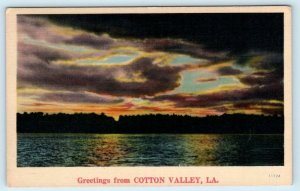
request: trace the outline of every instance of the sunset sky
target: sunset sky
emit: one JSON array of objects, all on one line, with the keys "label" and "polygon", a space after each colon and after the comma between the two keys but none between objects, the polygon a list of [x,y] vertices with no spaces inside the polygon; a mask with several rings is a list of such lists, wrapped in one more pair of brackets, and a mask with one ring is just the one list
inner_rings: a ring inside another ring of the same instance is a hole
[{"label": "sunset sky", "polygon": [[283,114],[283,14],[153,14],[125,15],[121,14],[109,15],[18,15],[18,63],[17,74],[18,112],[76,113],[81,112],[87,112],[104,113],[117,119],[121,115],[130,115],[154,113],[202,116],[211,115],[220,115],[224,113],[268,114]]}]

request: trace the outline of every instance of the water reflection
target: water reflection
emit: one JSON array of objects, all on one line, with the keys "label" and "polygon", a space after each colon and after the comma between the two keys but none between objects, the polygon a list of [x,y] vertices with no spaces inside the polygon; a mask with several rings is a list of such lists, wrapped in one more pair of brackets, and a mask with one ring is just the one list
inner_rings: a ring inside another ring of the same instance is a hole
[{"label": "water reflection", "polygon": [[184,135],[185,144],[184,145],[185,150],[184,155],[184,162],[180,165],[196,165],[194,166],[216,165],[217,158],[216,157],[215,152],[217,148],[221,135],[213,134],[206,134],[200,135],[196,134],[198,135]]},{"label": "water reflection", "polygon": [[113,134],[18,134],[17,157],[17,165],[20,166],[180,166],[243,166],[256,165],[260,166],[269,165],[283,165],[283,135],[235,135],[195,134],[187,135],[163,134],[162,135],[152,134],[125,135]]}]

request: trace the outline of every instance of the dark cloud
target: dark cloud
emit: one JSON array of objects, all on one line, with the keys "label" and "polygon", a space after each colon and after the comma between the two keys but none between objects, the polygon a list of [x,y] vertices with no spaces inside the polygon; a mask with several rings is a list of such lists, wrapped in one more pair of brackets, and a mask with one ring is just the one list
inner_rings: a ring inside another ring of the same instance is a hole
[{"label": "dark cloud", "polygon": [[283,116],[284,110],[283,112],[283,108],[261,108],[261,111],[266,114],[271,115],[279,115]]},{"label": "dark cloud", "polygon": [[[239,78],[240,82],[247,85],[251,87],[247,95],[249,95],[254,98],[259,99],[269,99],[278,100],[282,101],[284,96],[283,81],[283,58],[281,54],[261,53],[257,55],[252,55],[252,58],[247,60],[247,64],[256,70],[256,71],[249,74],[241,75]],[[275,108],[264,109],[263,113],[272,114],[279,113],[279,114],[283,112],[283,106],[279,108]],[[263,103],[257,102],[257,104],[263,106]],[[271,106],[275,106],[274,104]]]},{"label": "dark cloud", "polygon": [[244,97],[241,98],[243,99],[247,99],[248,97],[250,98],[259,100],[264,99],[270,99],[279,100],[283,100],[283,83],[281,82],[277,83],[272,83],[267,85],[255,86],[252,87],[248,89],[249,90],[245,92]]},{"label": "dark cloud", "polygon": [[255,62],[251,62],[250,65],[251,66],[257,69],[264,69],[271,70],[275,69],[278,70],[282,70],[283,68],[283,55],[278,53],[262,53],[257,56],[261,56],[262,58]]},{"label": "dark cloud", "polygon": [[93,32],[98,34],[109,33],[114,37],[144,39],[162,38],[181,39],[188,42],[192,42],[196,44],[204,45],[208,50],[227,51],[236,54],[241,54],[253,50],[283,52],[283,13],[219,13],[215,14],[205,13],[179,13],[177,14],[92,14],[87,14],[73,15],[75,14],[61,15],[56,14],[48,15],[39,15],[39,17],[47,18],[56,23],[63,26],[68,26]]},{"label": "dark cloud", "polygon": [[[25,36],[27,35],[35,40],[41,40],[46,41],[50,43],[67,44],[72,45],[86,46],[99,49],[107,49],[114,45],[118,45],[117,40],[110,37],[106,34],[98,35],[93,33],[89,33],[84,31],[77,31],[77,34],[71,34],[67,35],[68,33],[64,34],[64,28],[59,28],[63,31],[57,32],[58,29],[54,30],[52,28],[58,27],[44,18],[38,18],[31,16],[18,16],[18,33],[23,34],[19,36],[27,37]],[[71,30],[73,29],[68,29]]]},{"label": "dark cloud", "polygon": [[248,85],[254,86],[258,85],[258,86],[275,83],[280,83],[282,80],[282,78],[275,73],[273,72],[254,72],[254,73],[247,75],[245,75],[239,78],[240,82],[241,82]]},{"label": "dark cloud", "polygon": [[[269,55],[264,57],[258,61],[250,63],[252,67],[254,67],[257,71],[253,72],[250,74],[246,74],[239,77],[240,82],[251,86],[266,86],[270,85],[279,84],[278,85],[283,83],[283,62],[280,55],[276,55],[276,56],[273,55],[269,56]],[[283,88],[281,90],[283,93]]]},{"label": "dark cloud", "polygon": [[43,103],[34,103],[30,104],[22,104],[20,105],[27,106],[39,107],[52,106],[58,106],[56,104],[52,104],[46,103],[47,104]]},{"label": "dark cloud", "polygon": [[17,25],[18,36],[24,37],[28,36],[36,40],[41,40],[54,43],[60,43],[69,39],[70,38],[69,36],[60,34],[49,28],[51,24],[51,22],[50,22],[45,19],[37,17],[27,16],[22,15],[17,17],[17,21],[18,27]]},{"label": "dark cloud", "polygon": [[208,82],[215,81],[218,79],[216,78],[203,78],[196,80],[199,82]]},{"label": "dark cloud", "polygon": [[265,86],[258,86],[247,88],[228,91],[222,91],[214,93],[210,93],[198,95],[183,95],[179,94],[171,95],[164,95],[153,98],[150,100],[157,101],[161,101],[166,100],[174,102],[177,107],[208,107],[217,106],[228,103],[233,103],[242,101],[253,100],[259,101],[260,100],[266,100],[270,99],[279,100],[283,100],[283,84],[273,84]]},{"label": "dark cloud", "polygon": [[278,73],[276,74],[282,76],[283,76],[283,70],[284,62],[283,55],[282,53],[268,52],[248,52],[250,53],[240,55],[234,59],[236,60],[235,64],[245,66],[249,66],[257,70],[266,70],[274,72]]},{"label": "dark cloud", "polygon": [[107,49],[111,47],[114,43],[114,40],[111,38],[107,36],[103,35],[98,35],[87,33],[82,33],[84,34],[77,35],[72,38],[73,39],[67,40],[64,42],[68,44],[84,45],[89,46],[94,48],[103,49]]},{"label": "dark cloud", "polygon": [[48,102],[48,101],[53,102],[73,103],[85,103],[102,104],[106,104],[121,103],[123,100],[120,98],[111,98],[100,96],[96,94],[80,92],[63,92],[58,93],[46,93],[39,96],[36,100]]},{"label": "dark cloud", "polygon": [[217,71],[219,74],[224,76],[229,75],[237,75],[242,73],[240,70],[232,68],[233,67],[226,66],[228,67],[223,67],[218,69]]},{"label": "dark cloud", "polygon": [[[179,74],[183,67],[162,66],[155,65],[152,58],[140,58],[127,65],[106,67],[104,66],[83,66],[62,64],[50,62],[67,57],[60,52],[51,50],[45,51],[33,46],[29,49],[25,46],[21,48],[25,48],[27,52],[20,51],[21,53],[18,58],[18,81],[19,85],[35,86],[37,87],[55,90],[82,91],[94,92],[100,94],[108,94],[118,96],[129,96],[136,97],[148,95],[153,95],[172,90],[180,85],[179,82],[180,76]],[[135,80],[135,78],[140,78],[143,80]],[[120,79],[124,77],[126,81]]]},{"label": "dark cloud", "polygon": [[18,63],[19,65],[30,64],[30,62],[24,63],[26,62],[26,58],[32,57],[36,57],[37,60],[38,58],[41,62],[45,62],[48,63],[52,61],[59,60],[65,60],[73,58],[74,56],[68,53],[61,51],[56,50],[54,49],[48,48],[41,46],[32,45],[23,43],[19,42],[21,43],[18,43]]},{"label": "dark cloud", "polygon": [[72,55],[69,54],[62,51],[59,51],[39,46],[25,44],[20,42],[17,47],[18,51],[17,60],[18,64],[17,71],[18,87],[29,86],[29,87],[34,86],[34,82],[32,85],[30,81],[22,80],[32,76],[33,79],[36,74],[37,78],[40,75],[49,75],[49,76],[53,74],[51,70],[47,69],[52,66],[51,62],[54,61],[59,60],[63,60],[72,58]]},{"label": "dark cloud", "polygon": [[165,39],[150,39],[144,40],[142,45],[143,45],[146,51],[162,51],[175,53],[186,54],[191,56],[194,57],[207,59],[213,62],[216,62],[221,60],[228,59],[227,54],[226,52],[214,51],[210,51],[206,49],[202,46],[198,44],[190,43],[185,41],[173,39],[167,39],[169,38]]},{"label": "dark cloud", "polygon": [[243,110],[260,110],[262,113],[270,115],[283,115],[283,110],[284,106],[282,102],[272,102],[255,100],[251,100],[249,101],[241,101],[233,104],[233,108],[231,108],[232,110],[236,109]]},{"label": "dark cloud", "polygon": [[254,106],[259,107],[264,107],[266,106],[279,108],[283,108],[283,103],[279,102],[269,102],[263,101],[252,100],[248,101],[243,101],[235,103],[232,105],[236,108],[242,108],[246,109],[250,108]]}]

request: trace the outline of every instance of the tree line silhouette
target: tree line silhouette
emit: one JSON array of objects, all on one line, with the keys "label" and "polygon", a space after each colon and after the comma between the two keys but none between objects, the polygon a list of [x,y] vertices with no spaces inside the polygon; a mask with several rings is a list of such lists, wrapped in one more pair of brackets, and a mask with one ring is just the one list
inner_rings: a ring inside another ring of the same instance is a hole
[{"label": "tree line silhouette", "polygon": [[224,114],[220,116],[212,116],[200,117],[185,115],[178,115],[152,114],[142,115],[120,116],[118,121],[113,118],[104,114],[105,113],[99,114],[91,113],[87,114],[83,113],[67,114],[63,113],[53,114],[49,114],[40,112],[30,113],[17,113],[17,132],[20,133],[103,133],[107,134],[112,133],[177,133],[241,133],[282,134],[284,130],[284,118],[281,116],[250,115],[242,114]]}]

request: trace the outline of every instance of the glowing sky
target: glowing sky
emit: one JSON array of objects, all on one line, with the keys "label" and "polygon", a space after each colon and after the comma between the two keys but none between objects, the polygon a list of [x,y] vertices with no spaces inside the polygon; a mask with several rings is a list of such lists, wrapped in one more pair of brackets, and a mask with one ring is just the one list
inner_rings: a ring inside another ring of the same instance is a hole
[{"label": "glowing sky", "polygon": [[[80,16],[18,16],[18,63],[17,74],[18,112],[43,112],[54,113],[63,112],[67,113],[86,112],[105,113],[116,118],[120,115],[129,115],[155,113],[172,114],[183,114],[201,116],[228,113],[267,114],[283,114],[283,64],[280,26],[282,24],[279,19],[277,28],[271,28],[263,24],[259,17],[247,18],[241,20],[239,15],[229,17],[237,18],[229,25],[230,21],[221,21],[213,16],[205,16],[211,20],[216,19],[217,23],[205,21],[201,22],[202,16],[198,14],[195,19],[199,18],[199,23],[181,24],[180,19],[187,19],[185,15],[181,17],[178,22],[168,16],[161,15],[162,23],[156,24],[150,18],[143,26],[140,16],[134,17],[119,16],[115,21],[116,15],[107,20],[109,15],[104,16],[98,15],[99,19],[88,15]],[[267,13],[265,21],[269,22],[272,17]],[[199,30],[192,30],[195,24],[200,26]],[[277,22],[277,14],[272,22]],[[142,15],[145,20],[148,15]],[[169,27],[173,30],[165,29]]]}]

